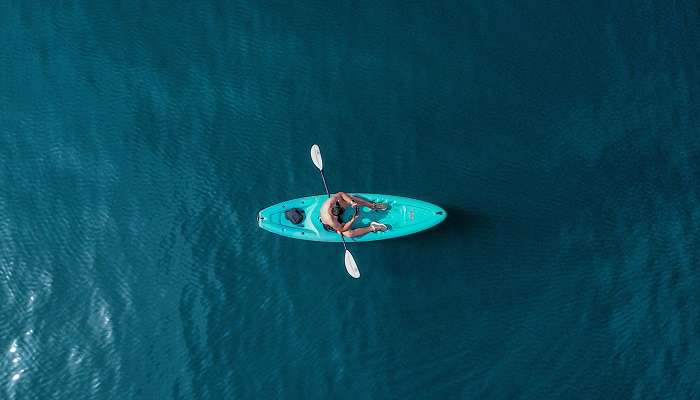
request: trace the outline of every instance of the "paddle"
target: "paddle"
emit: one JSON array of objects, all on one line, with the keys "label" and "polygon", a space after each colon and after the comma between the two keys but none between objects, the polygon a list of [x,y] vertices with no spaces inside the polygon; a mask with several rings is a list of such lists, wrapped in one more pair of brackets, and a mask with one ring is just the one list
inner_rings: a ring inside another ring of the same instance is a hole
[{"label": "paddle", "polygon": [[[345,251],[344,260],[346,269],[349,275],[354,278],[360,278],[360,273],[354,258],[348,249],[343,234],[339,232]],[[330,193],[328,189],[323,170],[323,163],[321,154],[318,145],[314,144],[311,148],[311,157],[313,162],[320,172],[327,195],[330,199]]]}]

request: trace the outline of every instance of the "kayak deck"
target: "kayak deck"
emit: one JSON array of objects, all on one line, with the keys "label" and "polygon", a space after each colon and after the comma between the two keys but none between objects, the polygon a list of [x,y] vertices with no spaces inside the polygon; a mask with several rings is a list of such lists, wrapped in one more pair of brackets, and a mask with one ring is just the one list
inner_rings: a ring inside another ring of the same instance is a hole
[{"label": "kayak deck", "polygon": [[[364,235],[352,238],[344,238],[348,242],[358,242],[388,239],[404,236],[428,229],[442,222],[446,217],[447,213],[441,207],[424,201],[398,196],[375,194],[358,193],[353,195],[358,196],[371,202],[381,202],[388,205],[388,209],[384,211],[375,211],[365,207],[360,208],[360,218],[353,224],[352,228],[364,227],[369,226],[370,222],[375,221],[388,225],[389,230],[382,232],[371,232]],[[258,225],[265,230],[284,236],[297,239],[327,242],[340,242],[342,237],[336,232],[326,231],[320,220],[320,207],[328,197],[327,195],[314,195],[295,199],[276,204],[261,210],[258,214]],[[295,225],[285,217],[285,212],[294,208],[304,210],[305,216],[301,224]],[[348,221],[353,215],[352,207],[348,207],[343,216],[343,221]]]}]

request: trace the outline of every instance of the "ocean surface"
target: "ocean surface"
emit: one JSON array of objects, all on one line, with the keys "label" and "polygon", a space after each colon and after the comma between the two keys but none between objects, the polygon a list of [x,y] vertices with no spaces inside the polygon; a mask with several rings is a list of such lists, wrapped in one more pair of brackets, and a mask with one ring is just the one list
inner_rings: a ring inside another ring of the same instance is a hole
[{"label": "ocean surface", "polygon": [[[9,1],[0,11],[0,399],[699,399],[700,391],[700,12],[697,1],[530,2],[516,1],[223,2]],[[291,240],[258,229],[256,211],[279,201],[323,192],[322,182],[308,155],[313,142],[321,146],[329,189],[402,195],[432,202],[448,210],[448,219],[434,230],[402,239],[351,245],[363,277],[354,281],[344,270],[342,245]]]}]

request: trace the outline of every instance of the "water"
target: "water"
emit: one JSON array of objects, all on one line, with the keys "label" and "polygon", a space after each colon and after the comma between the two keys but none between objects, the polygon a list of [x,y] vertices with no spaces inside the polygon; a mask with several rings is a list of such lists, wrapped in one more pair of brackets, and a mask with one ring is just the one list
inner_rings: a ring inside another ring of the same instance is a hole
[{"label": "water", "polygon": [[[577,4],[505,2],[374,2],[212,3],[91,1],[68,4],[9,2],[0,13],[0,334],[1,399],[185,399],[360,398],[389,399],[700,398],[700,236],[700,119],[700,13],[695,2],[588,2]],[[446,207],[450,217],[436,230],[404,239],[352,246],[363,277],[354,281],[344,272],[342,246],[289,240],[258,229],[254,218],[259,208],[291,198],[324,191],[307,151],[314,142],[322,148],[330,190],[379,192],[420,198]]]}]

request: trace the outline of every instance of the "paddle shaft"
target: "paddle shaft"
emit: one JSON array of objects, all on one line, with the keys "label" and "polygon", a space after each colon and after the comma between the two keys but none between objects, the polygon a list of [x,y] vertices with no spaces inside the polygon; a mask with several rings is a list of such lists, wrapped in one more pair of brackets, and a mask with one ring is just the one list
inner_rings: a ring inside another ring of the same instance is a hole
[{"label": "paddle shaft", "polygon": [[328,197],[330,198],[330,194],[329,190],[327,186],[326,180],[324,175],[323,170],[319,170],[321,175],[324,187]]}]

